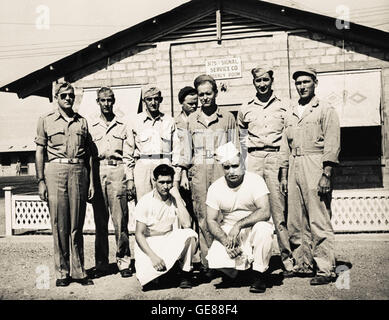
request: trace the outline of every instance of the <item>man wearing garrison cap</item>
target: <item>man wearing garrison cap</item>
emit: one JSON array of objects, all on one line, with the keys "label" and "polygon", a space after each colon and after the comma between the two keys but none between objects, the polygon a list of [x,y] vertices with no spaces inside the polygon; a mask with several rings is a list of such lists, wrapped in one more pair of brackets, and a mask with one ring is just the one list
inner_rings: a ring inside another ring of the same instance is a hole
[{"label": "man wearing garrison cap", "polygon": [[163,163],[174,166],[176,174],[174,178],[175,185],[177,186],[179,182],[181,170],[178,166],[180,147],[176,127],[172,117],[160,111],[160,105],[163,100],[161,92],[156,86],[145,86],[142,90],[142,99],[144,108],[143,112],[137,114],[130,124],[131,128],[128,141],[130,148],[130,155],[135,160],[135,164],[134,168],[130,168],[128,175],[129,181],[134,183],[137,200],[153,189],[153,178],[152,173],[155,167]]},{"label": "man wearing garrison cap", "polygon": [[334,252],[334,235],[331,223],[332,175],[332,167],[338,163],[338,157],[340,150],[340,129],[338,116],[335,109],[324,101],[319,100],[315,95],[315,89],[318,83],[315,68],[305,67],[294,71],[293,78],[300,99],[292,104],[285,117],[285,129],[283,133],[280,152],[281,156],[281,192],[288,195],[288,229],[295,262],[294,271],[296,275],[310,276],[317,275],[311,280],[310,285],[320,285],[327,284],[334,280],[335,257]]},{"label": "man wearing garrison cap", "polygon": [[273,69],[268,65],[263,65],[252,69],[253,83],[256,93],[255,97],[246,104],[241,107],[238,114],[238,120],[243,157],[247,156],[248,171],[256,173],[263,177],[270,191],[270,211],[275,228],[282,262],[284,269],[284,276],[292,276],[293,263],[286,221],[286,209],[285,198],[281,193],[279,189],[279,152],[286,110],[285,104],[276,96],[272,88],[274,77]]}]

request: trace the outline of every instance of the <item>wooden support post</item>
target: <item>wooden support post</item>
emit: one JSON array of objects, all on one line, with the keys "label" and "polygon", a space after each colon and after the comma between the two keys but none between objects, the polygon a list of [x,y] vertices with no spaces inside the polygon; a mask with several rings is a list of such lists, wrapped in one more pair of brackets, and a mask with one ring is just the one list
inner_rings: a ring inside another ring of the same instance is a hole
[{"label": "wooden support post", "polygon": [[6,227],[5,234],[7,236],[12,236],[12,191],[13,187],[4,187],[3,190],[4,190],[5,198],[5,229]]},{"label": "wooden support post", "polygon": [[220,0],[217,3],[216,18],[216,20],[217,40],[220,45],[222,38],[222,23],[221,8],[221,4]]}]

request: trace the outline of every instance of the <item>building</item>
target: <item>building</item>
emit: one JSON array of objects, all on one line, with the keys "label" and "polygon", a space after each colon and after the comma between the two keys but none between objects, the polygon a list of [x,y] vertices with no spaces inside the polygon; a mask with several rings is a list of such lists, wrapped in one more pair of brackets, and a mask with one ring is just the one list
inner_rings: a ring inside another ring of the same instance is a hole
[{"label": "building", "polygon": [[0,88],[1,92],[16,92],[21,99],[35,94],[52,100],[52,84],[62,79],[72,82],[78,87],[76,104],[80,113],[88,117],[98,112],[95,101],[96,89],[102,85],[113,87],[117,97],[116,112],[124,116],[130,117],[141,109],[140,90],[144,84],[154,84],[162,89],[164,100],[161,106],[162,111],[175,115],[179,111],[178,92],[183,86],[192,84],[195,77],[202,73],[209,73],[216,78],[220,89],[217,101],[220,106],[236,114],[238,107],[253,96],[254,90],[251,84],[251,67],[270,62],[275,68],[274,90],[284,99],[297,98],[291,75],[294,69],[306,65],[314,66],[319,72],[318,95],[336,106],[341,120],[342,140],[341,165],[336,169],[335,189],[389,190],[389,32],[352,23],[346,23],[335,18],[262,1],[250,0],[235,1],[231,0],[193,0],[178,7],[92,44],[85,48]]},{"label": "building", "polygon": [[4,145],[0,145],[0,176],[12,176],[17,174],[16,166],[18,161],[20,161],[20,175],[35,175],[35,151],[36,147],[34,143],[29,143],[31,144],[17,145],[13,144],[13,145],[8,144]]}]

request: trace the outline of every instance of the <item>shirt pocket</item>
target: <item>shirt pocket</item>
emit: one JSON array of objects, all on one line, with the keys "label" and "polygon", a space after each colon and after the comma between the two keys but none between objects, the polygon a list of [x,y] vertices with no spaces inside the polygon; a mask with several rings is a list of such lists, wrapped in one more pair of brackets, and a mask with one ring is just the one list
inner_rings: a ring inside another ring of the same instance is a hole
[{"label": "shirt pocket", "polygon": [[48,129],[47,133],[49,144],[52,147],[61,146],[59,145],[64,145],[65,141],[65,137],[64,130],[63,128],[57,128],[53,127]]},{"label": "shirt pocket", "polygon": [[87,136],[87,131],[83,128],[81,128],[75,131],[76,138],[76,142],[77,146],[81,147],[85,147],[86,138]]},{"label": "shirt pocket", "polygon": [[200,149],[203,149],[204,147],[204,142],[205,134],[204,130],[194,130],[192,133],[192,141],[195,152]]},{"label": "shirt pocket", "polygon": [[282,113],[280,112],[276,112],[271,115],[270,124],[272,131],[273,132],[278,133],[282,133],[282,132],[284,125],[284,118]]},{"label": "shirt pocket", "polygon": [[149,130],[145,130],[141,132],[139,132],[136,136],[136,142],[142,144],[142,143],[146,143],[147,141],[151,140],[151,136],[152,136],[150,131]]},{"label": "shirt pocket", "polygon": [[122,154],[123,148],[123,143],[125,139],[125,136],[122,134],[114,133],[112,136],[112,147],[114,150],[114,151],[119,153]]},{"label": "shirt pocket", "polygon": [[303,135],[304,139],[304,145],[309,148],[315,146],[320,140],[324,141],[320,137],[320,132],[321,132],[319,123],[314,121],[306,122],[304,125]]},{"label": "shirt pocket", "polygon": [[250,113],[246,115],[246,120],[248,124],[248,131],[251,133],[257,133],[260,129],[261,123],[263,123],[263,121],[260,121],[261,117],[259,115],[251,113]]}]

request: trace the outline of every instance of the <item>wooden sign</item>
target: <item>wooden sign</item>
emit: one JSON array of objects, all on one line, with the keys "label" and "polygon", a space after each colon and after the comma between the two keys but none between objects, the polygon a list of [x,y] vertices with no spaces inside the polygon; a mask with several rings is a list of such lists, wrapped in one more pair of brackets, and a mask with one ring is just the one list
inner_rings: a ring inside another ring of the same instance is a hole
[{"label": "wooden sign", "polygon": [[219,59],[206,60],[206,73],[216,79],[242,78],[241,71],[241,61],[240,57],[229,57],[225,58]]}]

